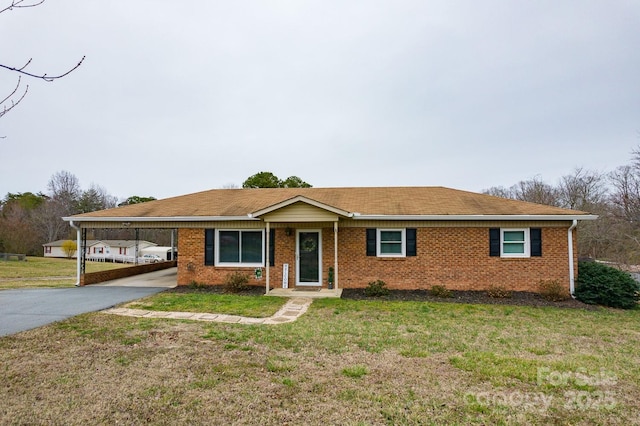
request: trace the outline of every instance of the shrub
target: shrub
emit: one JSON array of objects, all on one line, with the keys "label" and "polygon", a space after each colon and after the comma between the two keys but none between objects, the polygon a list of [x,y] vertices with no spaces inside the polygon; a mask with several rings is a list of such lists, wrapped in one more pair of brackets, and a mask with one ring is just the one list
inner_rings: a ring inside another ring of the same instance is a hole
[{"label": "shrub", "polygon": [[248,289],[249,275],[239,272],[235,272],[233,273],[229,273],[225,278],[223,285],[226,291],[231,292],[238,292]]},{"label": "shrub", "polygon": [[367,286],[364,291],[365,295],[371,297],[379,297],[389,295],[390,291],[386,286],[385,282],[381,280],[377,280],[375,281],[369,282]]},{"label": "shrub", "polygon": [[568,299],[570,295],[567,289],[560,284],[560,282],[556,280],[541,280],[538,285],[539,291],[541,296],[545,299],[549,301],[560,301]]},{"label": "shrub", "polygon": [[511,290],[507,290],[505,287],[501,286],[496,286],[492,285],[487,291],[487,295],[492,298],[511,298],[512,296],[512,292]]},{"label": "shrub", "polygon": [[447,286],[441,285],[435,285],[431,287],[430,294],[433,296],[441,298],[448,298],[452,297],[452,294],[450,290],[445,287]]},{"label": "shrub", "polygon": [[632,278],[630,274],[597,262],[579,262],[579,272],[575,294],[577,299],[588,304],[598,304],[618,308],[629,309],[636,307],[640,297],[640,285]]}]

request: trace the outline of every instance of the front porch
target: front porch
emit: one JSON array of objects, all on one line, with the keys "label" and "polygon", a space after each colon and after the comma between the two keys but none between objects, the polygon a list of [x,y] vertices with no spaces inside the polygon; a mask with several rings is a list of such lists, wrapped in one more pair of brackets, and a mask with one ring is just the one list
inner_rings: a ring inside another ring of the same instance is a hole
[{"label": "front porch", "polygon": [[287,297],[294,297],[317,298],[340,298],[342,294],[342,288],[337,289],[317,288],[310,289],[304,288],[305,289],[297,288],[275,288],[268,291],[264,296]]}]

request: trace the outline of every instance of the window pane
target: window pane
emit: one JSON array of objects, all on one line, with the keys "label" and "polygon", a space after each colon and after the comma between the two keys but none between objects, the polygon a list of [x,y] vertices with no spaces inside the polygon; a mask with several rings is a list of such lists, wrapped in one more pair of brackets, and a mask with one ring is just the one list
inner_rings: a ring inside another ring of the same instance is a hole
[{"label": "window pane", "polygon": [[381,231],[380,234],[380,238],[382,243],[387,242],[394,242],[401,243],[402,237],[402,232],[400,231]]},{"label": "window pane", "polygon": [[524,254],[524,243],[505,243],[503,247],[503,252],[506,254]]},{"label": "window pane", "polygon": [[503,235],[504,241],[505,242],[524,242],[525,234],[524,236],[524,231],[504,231]]},{"label": "window pane", "polygon": [[244,231],[246,232],[242,232],[242,263],[262,263],[262,232],[258,231],[256,232],[252,231],[250,232]]},{"label": "window pane", "polygon": [[230,262],[237,263],[240,261],[239,240],[239,231],[220,231],[219,235],[220,239],[219,244],[219,258],[220,262]]},{"label": "window pane", "polygon": [[380,247],[381,254],[402,254],[402,247],[401,243],[382,243],[381,242]]}]

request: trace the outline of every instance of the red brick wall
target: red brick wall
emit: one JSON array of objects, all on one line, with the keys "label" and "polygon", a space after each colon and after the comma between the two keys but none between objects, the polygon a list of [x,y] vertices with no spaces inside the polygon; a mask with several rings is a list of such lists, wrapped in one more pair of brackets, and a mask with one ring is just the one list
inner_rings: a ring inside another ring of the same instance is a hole
[{"label": "red brick wall", "polygon": [[112,280],[141,274],[174,267],[177,265],[176,261],[167,261],[133,266],[98,272],[88,273],[81,275],[80,285],[88,285]]},{"label": "red brick wall", "polygon": [[223,284],[226,276],[231,273],[238,272],[249,274],[251,278],[249,283],[255,285],[265,285],[266,268],[263,267],[263,278],[259,280],[254,279],[254,274],[255,268],[243,268],[227,267],[219,268],[204,265],[204,229],[179,229],[178,234],[178,242],[179,264],[177,280],[178,285],[187,285],[193,282],[200,284],[207,284],[216,285]]},{"label": "red brick wall", "polygon": [[389,288],[404,289],[428,289],[435,285],[444,285],[451,290],[485,290],[493,286],[502,286],[515,291],[536,291],[540,280],[557,280],[569,288],[569,272],[567,238],[567,228],[542,228],[543,257],[511,258],[489,257],[489,228],[459,228],[417,228],[417,257],[383,258],[365,256],[366,235],[364,229],[340,229],[339,260],[340,286],[344,288],[353,288],[364,287],[371,281],[380,279],[386,282]]},{"label": "red brick wall", "polygon": [[[392,289],[428,289],[435,285],[444,285],[451,290],[485,290],[493,286],[502,286],[515,291],[536,291],[540,280],[557,280],[569,289],[567,228],[542,228],[542,257],[520,258],[509,259],[489,256],[489,228],[471,227],[433,227],[417,229],[417,248],[418,256],[402,258],[382,258],[366,256],[366,230],[362,228],[339,228],[338,277],[340,288],[365,288],[370,281],[381,279]],[[219,268],[204,265],[204,229],[180,229],[178,243],[179,258],[178,285],[187,285],[193,281],[203,284],[221,284],[229,273],[240,271],[252,275],[251,284],[265,285],[265,278],[253,280],[254,268]],[[289,235],[285,235],[285,229],[280,228],[275,231],[276,250],[274,267],[270,267],[270,284],[272,288],[281,287],[283,263],[289,263],[289,287],[295,287],[295,230]],[[334,262],[334,241],[333,228],[323,228],[322,233],[323,271],[323,287],[327,287],[328,269]],[[575,273],[577,277],[577,250],[574,246]],[[574,245],[576,244],[576,233],[574,229]],[[262,274],[266,277],[266,267]]]}]

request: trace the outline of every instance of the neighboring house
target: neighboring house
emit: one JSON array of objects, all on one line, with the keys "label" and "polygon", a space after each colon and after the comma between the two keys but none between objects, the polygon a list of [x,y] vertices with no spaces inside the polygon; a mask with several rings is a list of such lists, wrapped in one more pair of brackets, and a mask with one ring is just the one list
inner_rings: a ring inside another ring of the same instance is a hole
[{"label": "neighboring house", "polygon": [[[88,260],[122,260],[125,258],[135,258],[136,240],[86,240],[85,255]],[[44,257],[68,257],[62,248],[62,243],[67,240],[59,240],[42,245],[44,246]],[[148,248],[157,246],[157,244],[148,241],[140,240],[138,243],[138,252],[143,255],[143,250]],[[72,258],[77,258],[77,253],[72,256]]]},{"label": "neighboring house", "polygon": [[556,280],[572,291],[577,269],[576,227],[579,221],[597,218],[587,213],[440,187],[219,189],[63,218],[80,231],[85,228],[178,228],[178,285],[192,283],[221,284],[228,274],[238,271],[251,274],[253,283],[265,285],[267,289],[287,287],[329,287],[328,278],[333,277],[335,288],[361,288],[378,279],[385,281],[390,289],[428,289],[435,285],[443,285],[452,290],[485,290],[494,285],[517,291],[537,291],[540,280]]}]

